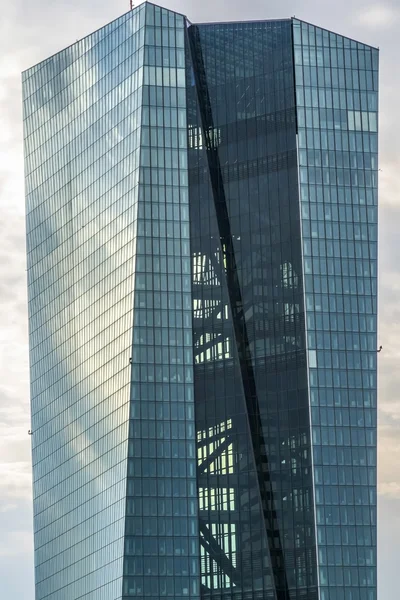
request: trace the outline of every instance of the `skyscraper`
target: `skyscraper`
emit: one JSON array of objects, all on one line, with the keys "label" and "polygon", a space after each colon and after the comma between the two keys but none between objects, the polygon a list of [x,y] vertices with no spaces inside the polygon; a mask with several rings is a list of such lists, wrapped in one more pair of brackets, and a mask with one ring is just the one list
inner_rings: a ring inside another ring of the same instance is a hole
[{"label": "skyscraper", "polygon": [[218,599],[243,600],[376,600],[376,458],[377,164],[378,50],[295,19],[193,25],[183,16],[147,2],[23,74],[31,378],[36,600]]}]

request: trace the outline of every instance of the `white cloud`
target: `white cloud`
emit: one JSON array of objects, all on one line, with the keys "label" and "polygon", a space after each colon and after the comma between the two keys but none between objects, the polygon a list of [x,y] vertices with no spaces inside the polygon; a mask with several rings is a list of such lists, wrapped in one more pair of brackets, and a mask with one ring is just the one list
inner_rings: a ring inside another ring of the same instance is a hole
[{"label": "white cloud", "polygon": [[30,500],[31,496],[31,468],[29,462],[10,462],[6,463],[0,463],[0,494],[3,499],[8,498],[20,498]]},{"label": "white cloud", "polygon": [[0,513],[4,513],[2,514],[16,510],[18,507],[18,505],[14,503],[10,503],[8,504],[2,504],[0,507]]},{"label": "white cloud", "polygon": [[398,18],[398,11],[392,7],[379,3],[379,4],[367,6],[359,15],[359,22],[363,25],[369,27],[387,27],[395,24]]},{"label": "white cloud", "polygon": [[399,207],[400,209],[400,181],[399,177],[400,167],[400,156],[397,157],[392,155],[392,156],[384,162],[381,162],[381,170],[379,173],[379,199],[381,208],[385,208],[386,206]]},{"label": "white cloud", "polygon": [[399,468],[400,462],[400,450],[399,427],[400,413],[399,402],[392,402],[388,401],[379,403],[379,414],[378,445],[378,492],[380,496],[384,496],[395,499],[400,499],[400,472]]},{"label": "white cloud", "polygon": [[[20,90],[20,72],[24,63],[20,52],[2,52],[0,61],[0,267],[1,271],[0,284],[0,495],[2,501],[2,512],[10,511],[15,499],[30,501],[31,495],[30,450],[30,441],[27,431],[30,427],[29,401],[26,291],[24,211],[24,190]],[[7,36],[4,29],[2,33]]]},{"label": "white cloud", "polygon": [[400,499],[400,484],[397,482],[391,482],[389,483],[382,483],[378,485],[378,489],[379,493],[380,496],[384,496],[395,499]]},{"label": "white cloud", "polygon": [[33,547],[33,542],[31,534],[25,531],[12,531],[5,534],[0,541],[0,557],[4,557],[19,556],[32,553]]},{"label": "white cloud", "polygon": [[[388,417],[391,421],[396,422],[400,421],[400,403],[397,399],[395,400],[388,400],[380,399],[379,404],[379,411],[382,418]],[[391,460],[391,458],[389,455],[388,459]],[[396,431],[397,436],[399,431]],[[385,391],[384,387],[382,391]],[[398,382],[396,380],[396,385]]]}]

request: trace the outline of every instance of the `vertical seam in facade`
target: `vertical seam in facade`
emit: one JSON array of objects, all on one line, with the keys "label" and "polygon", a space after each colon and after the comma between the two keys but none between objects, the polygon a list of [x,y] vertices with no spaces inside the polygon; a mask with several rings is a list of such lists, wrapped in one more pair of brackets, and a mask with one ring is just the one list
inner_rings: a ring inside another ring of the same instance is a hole
[{"label": "vertical seam in facade", "polygon": [[[309,365],[308,336],[307,320],[306,297],[305,280],[304,257],[303,237],[302,228],[301,197],[299,158],[299,154],[298,135],[296,134],[297,155],[298,159],[297,169],[298,173],[299,212],[300,218],[301,257],[302,269],[303,291],[304,313],[305,349],[306,347],[306,366],[307,380],[308,400],[310,431],[310,447],[311,459],[312,481],[313,512],[314,514],[315,540],[316,566],[317,576],[317,591],[318,599],[320,596],[319,558],[318,555],[318,534],[316,512],[314,463],[313,448],[313,435],[312,420],[311,399],[310,388]],[[297,111],[297,104],[296,106],[296,113]]]},{"label": "vertical seam in facade", "polygon": [[296,69],[294,49],[294,42],[293,19],[291,28],[292,36],[293,73],[294,87],[295,112],[296,128],[296,141],[297,163],[298,191],[300,229],[301,251],[302,276],[303,290],[304,316],[305,345],[306,353],[306,365],[309,415],[310,435],[311,471],[313,507],[314,519],[315,551],[317,583],[317,598],[320,599],[320,580],[319,567],[318,544],[318,534],[316,510],[315,478],[314,467],[313,442],[312,412],[311,407],[310,379],[309,372],[308,330],[307,323],[306,291],[305,282],[304,255],[302,220],[301,187],[300,182],[299,138],[298,133],[297,102]]}]

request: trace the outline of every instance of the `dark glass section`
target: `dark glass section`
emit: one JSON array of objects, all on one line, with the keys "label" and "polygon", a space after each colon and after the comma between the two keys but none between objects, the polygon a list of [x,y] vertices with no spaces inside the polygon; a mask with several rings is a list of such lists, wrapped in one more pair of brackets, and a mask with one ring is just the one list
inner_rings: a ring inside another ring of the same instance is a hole
[{"label": "dark glass section", "polygon": [[310,430],[303,294],[301,243],[297,166],[294,76],[291,21],[190,26],[188,33],[190,50],[188,82],[189,185],[190,195],[194,353],[202,598],[271,598],[284,599],[317,598],[317,583]]}]

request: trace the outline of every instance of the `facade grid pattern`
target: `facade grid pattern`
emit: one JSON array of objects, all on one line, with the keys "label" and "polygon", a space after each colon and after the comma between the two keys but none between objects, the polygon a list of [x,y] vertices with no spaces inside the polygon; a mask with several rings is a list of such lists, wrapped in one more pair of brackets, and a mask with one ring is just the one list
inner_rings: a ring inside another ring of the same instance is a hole
[{"label": "facade grid pattern", "polygon": [[320,593],[321,600],[376,600],[376,464],[377,254],[377,170],[378,50],[299,21],[294,21],[294,45],[298,115],[299,164],[308,357],[312,430]]},{"label": "facade grid pattern", "polygon": [[32,421],[36,600],[117,600],[121,598],[124,548],[129,405],[131,385],[129,359],[131,355],[141,113],[141,87],[143,76],[144,7],[126,15],[23,74],[27,209],[27,235]]},{"label": "facade grid pattern", "polygon": [[181,15],[147,2],[22,74],[26,197],[36,600],[161,600],[376,600],[377,267],[378,141],[378,50],[295,19],[194,25]]},{"label": "facade grid pattern", "polygon": [[308,399],[296,143],[295,99],[291,20],[256,23],[202,25],[189,28],[195,82],[188,86],[189,168],[193,275],[195,382],[202,590],[204,598],[317,598],[316,545],[314,530],[310,430]]},{"label": "facade grid pattern", "polygon": [[189,228],[189,207],[185,75],[185,21],[183,16],[146,3],[139,188],[132,360],[132,387],[131,394],[123,598],[135,597],[155,598],[172,597],[177,600],[200,598],[193,373],[191,276]]}]

